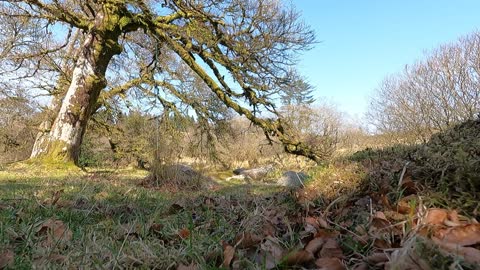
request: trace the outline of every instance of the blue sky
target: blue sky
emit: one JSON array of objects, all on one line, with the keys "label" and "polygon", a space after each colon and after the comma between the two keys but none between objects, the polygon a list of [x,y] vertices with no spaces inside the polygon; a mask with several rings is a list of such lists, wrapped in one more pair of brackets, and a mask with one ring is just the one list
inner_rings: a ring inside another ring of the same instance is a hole
[{"label": "blue sky", "polygon": [[316,89],[315,95],[317,99],[327,98],[339,105],[341,111],[360,116],[366,111],[369,97],[385,76],[401,71],[407,65],[424,58],[424,53],[441,45],[455,40],[464,35],[480,29],[480,0],[332,0],[291,0],[297,9],[302,12],[304,21],[314,29],[319,43],[310,51],[303,54],[299,67],[300,71]]}]

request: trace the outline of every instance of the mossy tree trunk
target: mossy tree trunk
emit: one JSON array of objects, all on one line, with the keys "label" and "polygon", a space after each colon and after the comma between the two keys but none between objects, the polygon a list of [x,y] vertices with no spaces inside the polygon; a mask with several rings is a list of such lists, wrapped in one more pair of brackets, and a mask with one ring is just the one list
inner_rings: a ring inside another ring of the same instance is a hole
[{"label": "mossy tree trunk", "polygon": [[121,30],[111,19],[118,19],[118,16],[110,16],[104,12],[109,10],[105,8],[102,12],[98,12],[92,29],[86,35],[85,40],[81,46],[80,53],[73,70],[70,84],[61,104],[58,114],[48,130],[43,130],[43,136],[38,136],[32,151],[31,158],[36,159],[43,159],[50,160],[54,162],[72,162],[77,164],[78,159],[83,136],[85,132],[87,124],[101,91],[105,88],[106,84],[105,74],[109,63],[113,56],[121,52],[121,47],[118,43],[118,39],[121,34]]}]

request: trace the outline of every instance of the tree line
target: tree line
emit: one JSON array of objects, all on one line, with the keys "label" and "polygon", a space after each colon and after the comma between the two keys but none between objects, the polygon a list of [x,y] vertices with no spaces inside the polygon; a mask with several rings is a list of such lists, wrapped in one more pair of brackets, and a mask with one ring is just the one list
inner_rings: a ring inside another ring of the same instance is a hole
[{"label": "tree line", "polygon": [[400,133],[414,141],[425,141],[433,134],[446,129],[460,122],[475,118],[480,112],[480,33],[475,32],[456,41],[439,47],[428,54],[425,59],[407,67],[401,72],[387,77],[376,90],[369,105],[368,118],[379,133]]}]

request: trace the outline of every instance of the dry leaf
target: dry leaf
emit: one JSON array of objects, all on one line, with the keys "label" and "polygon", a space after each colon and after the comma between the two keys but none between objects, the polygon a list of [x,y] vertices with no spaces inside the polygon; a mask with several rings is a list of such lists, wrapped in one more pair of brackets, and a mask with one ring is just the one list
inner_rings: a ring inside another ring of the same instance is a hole
[{"label": "dry leaf", "polygon": [[375,253],[371,255],[365,258],[365,259],[368,263],[373,264],[384,263],[389,261],[389,257],[384,253]]},{"label": "dry leaf", "polygon": [[271,224],[270,223],[266,223],[263,228],[263,235],[272,237],[274,236],[276,231],[275,227]]},{"label": "dry leaf", "polygon": [[286,257],[283,261],[284,264],[288,266],[301,265],[303,265],[310,262],[313,262],[315,259],[314,255],[310,252],[305,250],[301,250],[288,254]]},{"label": "dry leaf", "polygon": [[14,252],[8,249],[0,253],[0,269],[4,269],[4,268],[12,266],[14,262]]},{"label": "dry leaf", "polygon": [[318,268],[318,270],[345,270],[346,268],[338,258],[320,258],[315,261],[315,264]]},{"label": "dry leaf", "polygon": [[255,234],[246,232],[248,233],[246,233],[238,234],[235,238],[235,245],[239,247],[240,248],[249,248],[255,246],[261,242],[263,238]]},{"label": "dry leaf", "polygon": [[235,252],[235,248],[229,245],[225,245],[224,248],[224,253],[223,251],[224,257],[224,261],[223,259],[222,267],[229,268],[230,265],[234,257]]},{"label": "dry leaf", "polygon": [[64,189],[63,189],[56,191],[53,195],[53,196],[51,204],[53,206],[57,203],[60,198],[61,195],[64,191]]},{"label": "dry leaf", "polygon": [[167,212],[168,214],[172,215],[177,213],[181,211],[185,208],[183,204],[184,203],[180,203],[179,202],[172,204],[169,208]]},{"label": "dry leaf", "polygon": [[261,252],[263,256],[263,257],[259,263],[265,263],[265,267],[268,269],[271,269],[276,267],[283,257],[284,251],[283,249],[276,239],[272,237],[267,237],[264,243],[261,244]]},{"label": "dry leaf", "polygon": [[434,235],[444,242],[449,243],[455,244],[461,246],[467,246],[474,245],[480,242],[480,224],[471,224],[467,225],[459,226],[445,229],[438,230]]},{"label": "dry leaf", "polygon": [[369,270],[370,268],[368,264],[364,262],[359,262],[361,263],[356,264],[353,266],[353,270]]},{"label": "dry leaf", "polygon": [[452,243],[448,243],[440,240],[434,237],[431,239],[440,247],[444,250],[453,254],[463,257],[466,262],[477,265],[480,265],[480,250],[470,247],[463,247]]},{"label": "dry leaf", "polygon": [[397,212],[401,213],[402,214],[408,214],[412,215],[416,209],[412,208],[412,201],[417,201],[418,199],[416,195],[408,195],[410,196],[403,197],[397,204]]},{"label": "dry leaf", "polygon": [[149,231],[149,232],[155,234],[159,234],[163,228],[163,225],[158,223],[154,223],[150,226]]},{"label": "dry leaf", "polygon": [[42,236],[46,234],[47,238],[41,242],[42,246],[46,247],[50,247],[56,244],[61,241],[69,241],[72,237],[72,233],[65,225],[61,220],[49,219],[42,223],[36,234],[38,236]]},{"label": "dry leaf", "polygon": [[316,254],[321,248],[324,243],[325,243],[325,239],[321,237],[318,237],[313,239],[303,248],[307,251],[313,253],[311,254]]},{"label": "dry leaf", "polygon": [[392,247],[389,242],[384,239],[375,238],[373,242],[373,246],[380,249],[388,249]]},{"label": "dry leaf", "polygon": [[190,231],[186,228],[184,228],[180,230],[178,234],[182,239],[186,239],[186,238],[190,237]]},{"label": "dry leaf", "polygon": [[340,247],[340,246],[336,240],[332,238],[328,238],[322,247],[322,248],[319,255],[323,258],[329,258],[333,257],[338,258],[343,258],[343,252]]},{"label": "dry leaf", "polygon": [[445,220],[449,219],[448,218],[448,211],[444,209],[432,209],[428,210],[427,214],[424,220],[425,225],[426,224],[433,225],[440,225],[444,224]]}]

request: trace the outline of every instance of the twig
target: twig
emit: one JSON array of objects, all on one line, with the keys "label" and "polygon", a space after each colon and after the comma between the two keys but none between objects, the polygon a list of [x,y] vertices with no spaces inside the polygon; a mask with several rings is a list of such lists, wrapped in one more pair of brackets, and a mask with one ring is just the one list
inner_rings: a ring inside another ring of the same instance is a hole
[{"label": "twig", "polygon": [[407,166],[409,165],[410,161],[407,161],[404,166],[401,173],[398,184],[397,189],[397,191],[399,191],[401,187],[401,185],[403,181],[404,176],[406,172]]}]

